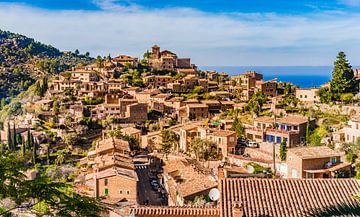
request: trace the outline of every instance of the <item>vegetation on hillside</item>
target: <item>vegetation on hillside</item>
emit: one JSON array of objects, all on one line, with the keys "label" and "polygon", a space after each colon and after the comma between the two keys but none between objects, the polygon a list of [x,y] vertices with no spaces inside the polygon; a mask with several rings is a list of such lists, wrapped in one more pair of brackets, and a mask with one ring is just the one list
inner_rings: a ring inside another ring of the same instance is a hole
[{"label": "vegetation on hillside", "polygon": [[26,90],[40,78],[63,71],[79,64],[87,64],[94,60],[87,55],[80,55],[77,51],[76,53],[68,52],[62,52],[50,45],[46,45],[35,40],[22,35],[0,30],[0,102],[2,102],[1,110],[5,104],[9,103],[13,97]]}]

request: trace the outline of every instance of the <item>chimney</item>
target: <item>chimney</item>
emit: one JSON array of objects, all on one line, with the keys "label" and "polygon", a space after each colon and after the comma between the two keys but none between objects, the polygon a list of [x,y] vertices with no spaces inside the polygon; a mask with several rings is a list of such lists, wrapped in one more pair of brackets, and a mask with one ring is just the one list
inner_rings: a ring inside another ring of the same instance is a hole
[{"label": "chimney", "polygon": [[236,217],[243,217],[242,206],[241,202],[237,201],[234,201],[233,212],[233,216]]}]

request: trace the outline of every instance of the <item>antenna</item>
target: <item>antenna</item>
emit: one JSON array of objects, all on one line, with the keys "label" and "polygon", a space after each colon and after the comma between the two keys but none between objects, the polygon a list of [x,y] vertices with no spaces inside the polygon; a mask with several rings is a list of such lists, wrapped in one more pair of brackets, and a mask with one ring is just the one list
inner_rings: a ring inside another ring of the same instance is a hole
[{"label": "antenna", "polygon": [[211,200],[213,201],[217,201],[220,197],[220,193],[218,189],[216,188],[212,188],[214,189],[211,189],[208,195]]}]

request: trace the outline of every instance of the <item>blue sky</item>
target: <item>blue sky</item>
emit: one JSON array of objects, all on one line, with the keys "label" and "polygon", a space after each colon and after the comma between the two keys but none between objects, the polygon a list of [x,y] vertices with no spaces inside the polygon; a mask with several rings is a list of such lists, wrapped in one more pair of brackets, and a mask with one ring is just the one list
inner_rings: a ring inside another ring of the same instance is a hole
[{"label": "blue sky", "polygon": [[73,50],[78,49],[82,52],[89,51],[93,56],[110,54],[114,56],[120,54],[127,54],[139,56],[154,43],[159,44],[162,48],[172,50],[181,56],[192,57],[194,63],[201,65],[324,65],[331,65],[338,51],[343,50],[347,53],[352,65],[360,65],[360,60],[357,56],[360,52],[360,39],[358,35],[360,28],[358,24],[360,17],[360,0],[295,0],[189,0],[22,0],[0,0],[0,29],[12,31],[30,36],[40,41],[51,44],[63,50]]},{"label": "blue sky", "polygon": [[[311,13],[315,11],[330,10],[345,10],[358,11],[358,8],[353,6],[359,6],[360,4],[358,0],[328,0],[324,1],[304,0],[297,0],[295,1],[289,0],[221,0],[223,1],[216,0],[115,0],[111,1],[106,1],[115,4],[126,6],[135,5],[147,8],[168,8],[179,7],[192,8],[208,12],[236,12],[255,13],[272,12],[290,14],[295,14]],[[88,0],[63,0],[59,1],[49,0],[4,0],[0,2],[16,3],[20,3],[52,10],[70,9],[71,10],[102,10],[98,3],[100,1]]]}]

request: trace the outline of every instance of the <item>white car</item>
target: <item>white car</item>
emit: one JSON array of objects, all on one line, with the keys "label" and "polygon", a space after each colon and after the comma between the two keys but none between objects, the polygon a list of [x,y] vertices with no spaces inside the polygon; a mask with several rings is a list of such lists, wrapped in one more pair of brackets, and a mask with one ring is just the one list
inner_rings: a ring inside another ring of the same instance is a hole
[{"label": "white car", "polygon": [[259,145],[257,142],[251,141],[248,143],[248,147],[256,148],[260,146]]}]

